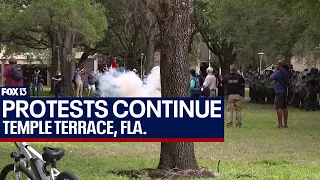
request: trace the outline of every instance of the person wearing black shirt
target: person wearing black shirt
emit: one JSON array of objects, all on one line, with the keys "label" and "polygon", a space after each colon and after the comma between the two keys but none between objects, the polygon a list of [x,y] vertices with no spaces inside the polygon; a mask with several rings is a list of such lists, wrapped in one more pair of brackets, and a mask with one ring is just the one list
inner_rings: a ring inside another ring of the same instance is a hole
[{"label": "person wearing black shirt", "polygon": [[199,76],[197,76],[199,80],[200,86],[203,86],[204,80],[204,78],[201,71],[200,70],[198,75]]},{"label": "person wearing black shirt", "polygon": [[60,71],[57,71],[57,73],[55,77],[52,77],[53,80],[56,81],[55,90],[55,96],[56,98],[60,96],[61,97],[63,97],[64,90],[63,85],[63,80],[64,82],[63,76],[62,76]]},{"label": "person wearing black shirt", "polygon": [[228,97],[227,104],[227,108],[228,112],[227,117],[227,127],[231,127],[233,122],[233,113],[235,110],[236,114],[236,126],[241,129],[242,123],[242,113],[241,115],[242,107],[242,103],[244,95],[244,89],[245,81],[243,77],[238,73],[238,69],[235,65],[231,65],[230,68],[230,75],[226,76],[224,80],[226,88],[226,93]]},{"label": "person wearing black shirt", "polygon": [[91,91],[95,91],[95,83],[96,81],[94,75],[94,71],[91,71],[88,76],[88,98],[90,95]]}]

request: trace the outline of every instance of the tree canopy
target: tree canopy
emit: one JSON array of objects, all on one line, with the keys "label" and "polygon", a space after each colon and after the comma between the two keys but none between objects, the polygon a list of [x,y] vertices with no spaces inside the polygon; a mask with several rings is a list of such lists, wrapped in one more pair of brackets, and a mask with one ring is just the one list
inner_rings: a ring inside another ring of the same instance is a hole
[{"label": "tree canopy", "polygon": [[[50,32],[68,29],[75,33],[73,47],[81,47],[84,52],[79,64],[82,64],[88,56],[98,52],[115,56],[121,65],[125,65],[131,68],[136,68],[140,66],[141,52],[147,56],[144,64],[147,72],[153,64],[154,51],[160,50],[160,40],[158,23],[154,11],[146,6],[142,0],[98,0],[94,1],[86,0],[57,0],[53,1],[47,0],[25,0],[21,1],[7,0],[0,0],[0,39],[3,44],[7,44],[8,48],[18,48],[11,43],[25,46],[30,48],[43,49],[52,48],[52,38]],[[319,44],[320,34],[318,29],[319,25],[318,11],[320,6],[316,0],[307,1],[271,0],[193,0],[190,6],[191,11],[196,9],[199,27],[195,28],[195,17],[191,14],[189,53],[195,47],[192,43],[193,37],[198,37],[197,33],[200,32],[202,39],[221,62],[219,66],[226,66],[231,63],[240,61],[245,65],[251,64],[255,65],[258,51],[265,52],[267,63],[272,62],[275,57],[280,54],[289,59],[293,56],[306,57],[312,57],[312,50]],[[190,61],[194,59],[191,55]],[[19,47],[18,51],[23,50]]]},{"label": "tree canopy", "polygon": [[207,34],[214,33],[216,38],[221,41],[225,40],[230,43],[234,43],[234,47],[237,58],[248,64],[253,63],[255,58],[257,58],[257,53],[263,51],[271,61],[278,55],[283,55],[286,59],[290,59],[294,55],[300,55],[304,46],[304,51],[307,44],[309,48],[314,48],[314,42],[319,41],[317,26],[318,21],[314,17],[319,8],[308,3],[304,2],[285,2],[277,0],[226,0],[222,1],[216,0],[197,0],[196,7],[204,22]]}]

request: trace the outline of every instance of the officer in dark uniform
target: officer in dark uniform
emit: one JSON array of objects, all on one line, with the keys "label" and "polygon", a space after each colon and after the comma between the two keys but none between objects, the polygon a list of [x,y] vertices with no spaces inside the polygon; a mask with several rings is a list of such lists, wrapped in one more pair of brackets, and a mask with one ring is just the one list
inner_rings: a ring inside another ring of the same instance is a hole
[{"label": "officer in dark uniform", "polygon": [[254,86],[253,80],[254,78],[254,72],[252,69],[248,71],[249,87],[249,92],[250,102],[254,102],[255,95]]},{"label": "officer in dark uniform", "polygon": [[306,80],[308,69],[303,69],[305,70],[301,72],[300,75],[298,82],[299,92],[300,110],[301,109],[305,109],[306,91]]},{"label": "officer in dark uniform", "polygon": [[275,97],[274,86],[274,81],[270,80],[270,76],[272,75],[274,71],[272,70],[267,70],[266,73],[267,74],[266,77],[268,78],[267,83],[267,103],[269,104],[273,104],[274,102]]},{"label": "officer in dark uniform", "polygon": [[300,107],[300,99],[299,95],[300,91],[300,86],[299,88],[300,84],[299,85],[300,77],[300,73],[299,71],[295,71],[293,75],[293,85],[294,91],[293,89],[294,93],[294,98],[292,103],[293,107],[298,107],[296,108]]},{"label": "officer in dark uniform", "polygon": [[306,79],[306,100],[305,109],[306,111],[310,111],[310,110],[314,111],[317,109],[318,109],[317,97],[318,89],[319,84],[317,80],[318,69],[314,68],[312,68],[308,71]]},{"label": "officer in dark uniform", "polygon": [[261,103],[261,91],[262,93],[261,89],[260,76],[258,72],[256,72],[254,80],[255,86],[255,102],[257,103]]},{"label": "officer in dark uniform", "polygon": [[262,104],[264,104],[268,101],[265,100],[268,98],[268,80],[269,82],[268,70],[265,70],[261,76],[263,78],[260,80],[262,88],[262,95],[261,100]]},{"label": "officer in dark uniform", "polygon": [[231,65],[230,68],[230,74],[224,78],[224,80],[226,88],[226,93],[228,97],[227,104],[228,115],[227,116],[227,127],[231,127],[233,123],[233,113],[234,109],[236,113],[236,126],[241,129],[242,123],[242,117],[241,113],[242,109],[242,103],[244,95],[244,89],[245,81],[243,77],[238,73],[238,69],[236,65]]}]

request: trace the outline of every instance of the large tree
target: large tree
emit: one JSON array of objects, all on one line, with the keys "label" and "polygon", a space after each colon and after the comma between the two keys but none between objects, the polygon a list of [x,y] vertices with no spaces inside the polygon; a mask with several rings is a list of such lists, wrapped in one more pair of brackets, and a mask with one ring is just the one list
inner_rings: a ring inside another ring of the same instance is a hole
[{"label": "large tree", "polygon": [[[189,31],[190,24],[189,20],[190,2],[189,0],[166,0],[156,1],[158,0],[150,1],[144,1],[148,6],[156,15],[160,31],[160,35],[161,59],[160,63],[161,69],[161,91],[162,97],[184,97],[188,96],[189,72],[188,59]],[[173,169],[185,170],[190,169],[195,170],[199,169],[196,159],[194,149],[194,144],[190,142],[179,142],[175,143],[161,142],[161,148],[160,161],[158,167],[158,169],[168,170]]]}]

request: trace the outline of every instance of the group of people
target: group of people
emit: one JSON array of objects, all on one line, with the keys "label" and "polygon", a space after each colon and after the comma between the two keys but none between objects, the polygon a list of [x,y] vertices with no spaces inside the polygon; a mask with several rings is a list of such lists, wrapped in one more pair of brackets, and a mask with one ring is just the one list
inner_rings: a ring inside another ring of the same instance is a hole
[{"label": "group of people", "polygon": [[[236,126],[240,128],[242,125],[242,117],[241,113],[242,109],[242,103],[245,93],[245,81],[236,65],[230,65],[230,74],[224,76],[222,81],[225,87],[227,97],[227,108],[228,112],[227,117],[227,127],[231,127],[233,123],[233,112],[236,111]],[[286,96],[288,88],[289,74],[288,70],[284,68],[285,62],[280,60],[274,73],[270,76],[270,80],[275,81],[274,86],[275,98],[274,102],[277,113],[278,121],[278,128],[288,128],[288,110],[287,108],[288,104]],[[194,98],[205,97],[216,97],[217,95],[216,91],[218,82],[212,67],[208,67],[206,71],[207,75],[201,83],[194,69],[190,70],[190,96]],[[77,68],[74,74],[74,82],[76,93],[76,97],[82,97],[82,94],[84,86],[81,75],[88,74],[88,95],[89,97],[91,92],[96,92],[97,96],[99,93],[99,79],[104,73],[108,72],[108,67],[98,68],[98,73],[95,74],[93,70],[89,73],[84,69]],[[9,65],[5,69],[2,80],[5,86],[15,86],[19,87],[24,85],[24,79],[22,70],[15,58],[11,57],[9,60]],[[43,80],[40,74],[40,70],[35,70],[31,80],[31,88],[34,96],[38,96],[42,86]],[[64,79],[60,71],[57,71],[56,76],[51,78],[55,83],[55,97],[63,97],[64,91]],[[139,76],[138,72],[134,69],[133,71]]]},{"label": "group of people", "polygon": [[[230,72],[228,75],[224,76],[222,81],[226,91],[225,94],[227,97],[227,120],[226,118],[228,128],[232,127],[233,123],[233,116],[234,110],[236,113],[236,127],[241,128],[242,124],[242,104],[245,94],[245,79],[240,73],[239,69],[234,65],[230,65]],[[288,71],[285,67],[286,65],[284,61],[280,60],[277,65],[274,73],[270,76],[270,80],[274,81],[274,92],[275,94],[274,103],[277,114],[278,122],[277,128],[288,128],[288,109],[287,94],[289,83],[288,85],[290,76]],[[217,80],[213,73],[214,73],[213,68],[210,67],[206,69],[208,74],[205,78],[202,86],[200,85],[200,81],[195,72],[195,70],[190,70],[190,93],[191,97],[198,98],[202,96],[205,97],[216,97]]]},{"label": "group of people", "polygon": [[[239,70],[236,65],[230,65],[230,74],[224,77],[222,81],[226,89],[226,95],[228,96],[227,103],[228,114],[227,115],[227,127],[231,127],[233,123],[233,112],[236,111],[236,125],[239,129],[242,125],[242,119],[241,112],[242,104],[244,96],[245,88],[245,81]],[[196,74],[194,69],[190,69],[190,93],[191,97],[195,98],[204,97],[216,97],[217,95],[216,91],[218,87],[217,86],[218,82],[216,77],[214,74],[214,70],[212,67],[208,67],[206,71],[208,75],[204,79],[202,86],[200,84],[201,78],[198,78]]]},{"label": "group of people", "polygon": [[[78,97],[82,98],[83,94],[84,87],[84,83],[82,77],[82,75],[84,75],[88,74],[87,89],[88,87],[88,95],[86,96],[90,96],[92,92],[95,92],[96,90],[96,78],[94,72],[95,71],[92,71],[88,73],[86,71],[84,68],[80,70],[80,68],[76,68],[72,82],[73,82],[74,86],[73,85],[73,90],[75,90],[75,96]],[[64,91],[65,82],[64,78],[61,73],[61,71],[57,71],[57,72],[54,78],[53,76],[52,79],[54,82],[55,83],[54,88],[55,97],[63,97]]]},{"label": "group of people", "polygon": [[202,96],[209,97],[215,97],[216,95],[217,83],[217,79],[215,75],[214,74],[214,70],[212,67],[208,67],[206,71],[207,72],[207,76],[206,76],[203,81],[203,77],[196,74],[196,71],[193,69],[190,70],[190,93],[191,97],[198,97]]},{"label": "group of people", "polygon": [[[82,98],[84,89],[86,86],[88,90],[88,92],[87,96],[90,96],[94,92],[95,96],[99,97],[99,80],[102,75],[109,72],[109,68],[106,66],[102,66],[98,68],[96,73],[93,71],[87,72],[83,67],[82,69],[78,68],[77,67],[74,73],[74,77],[72,81],[74,86],[73,85],[73,89],[75,92],[75,96],[78,97]],[[57,71],[57,72],[56,76],[51,79],[55,81],[55,97],[63,97],[64,91],[64,79],[60,71]],[[88,78],[86,83],[85,84],[82,78],[83,75],[88,75]],[[133,72],[140,78],[138,71],[135,68],[131,71]],[[118,69],[117,67],[117,71],[120,71],[119,67]]]},{"label": "group of people", "polygon": [[96,82],[94,74],[94,71],[92,71],[88,73],[86,71],[84,68],[80,70],[80,68],[77,68],[74,74],[74,77],[73,82],[75,86],[74,87],[75,91],[76,89],[76,97],[82,97],[83,92],[84,88],[84,83],[81,76],[87,74],[88,74],[87,89],[88,87],[88,96],[90,96],[91,92],[95,92],[95,86]]},{"label": "group of people", "polygon": [[23,86],[29,86],[31,87],[32,95],[35,96],[40,96],[40,91],[43,91],[43,84],[44,80],[40,74],[40,70],[36,69],[33,73],[30,80],[29,81],[28,77],[23,75],[23,72],[21,66],[17,64],[17,60],[13,57],[12,56],[9,60],[9,66],[6,67],[3,74],[2,82],[4,86],[14,86],[18,87]]}]

